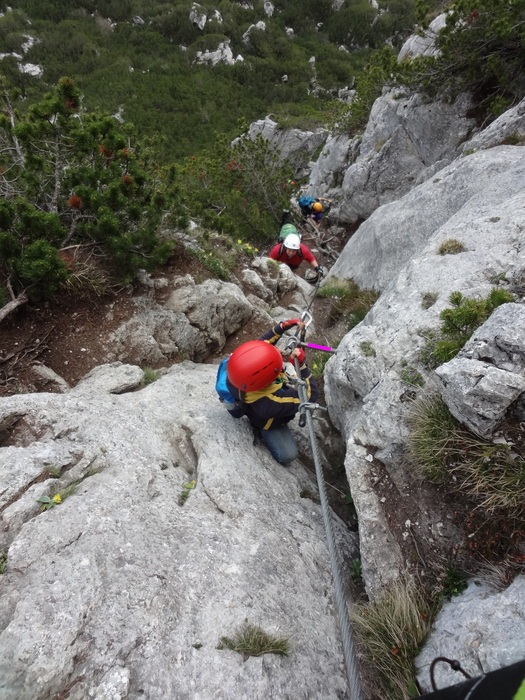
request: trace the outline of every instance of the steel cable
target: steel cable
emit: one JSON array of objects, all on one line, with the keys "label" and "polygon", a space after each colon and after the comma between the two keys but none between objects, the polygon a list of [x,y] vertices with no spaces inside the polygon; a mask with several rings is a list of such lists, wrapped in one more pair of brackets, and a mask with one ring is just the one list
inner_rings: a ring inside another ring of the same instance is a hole
[{"label": "steel cable", "polygon": [[[313,418],[309,409],[305,406],[306,421],[309,431],[323,517],[327,540],[331,568],[335,592],[335,599],[341,632],[343,652],[350,696],[350,700],[363,700],[364,697],[360,680],[356,650],[350,625],[347,605],[333,529],[326,491],[326,487],[318,450],[317,441],[314,430]],[[298,391],[302,403],[307,404],[308,400],[304,383],[298,382]],[[299,361],[295,357],[295,364],[298,378],[300,376]]]}]

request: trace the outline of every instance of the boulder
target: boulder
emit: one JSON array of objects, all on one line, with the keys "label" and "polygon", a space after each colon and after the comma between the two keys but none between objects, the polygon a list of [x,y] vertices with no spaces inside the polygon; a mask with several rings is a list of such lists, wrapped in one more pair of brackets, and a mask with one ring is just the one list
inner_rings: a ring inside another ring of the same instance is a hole
[{"label": "boulder", "polygon": [[436,56],[439,52],[436,46],[436,38],[440,31],[445,27],[446,21],[446,15],[444,12],[434,19],[425,30],[418,34],[414,34],[409,37],[403,45],[398,55],[398,62],[422,56]]},{"label": "boulder", "polygon": [[516,145],[523,145],[525,142],[525,98],[520,103],[505,112],[484,129],[480,131],[463,144],[462,151],[465,155],[480,149],[486,149],[506,143]]},{"label": "boulder", "polygon": [[451,413],[474,433],[484,438],[490,438],[503,419],[507,416],[510,408],[521,396],[525,395],[525,307],[520,304],[509,303],[496,308],[486,323],[479,328],[456,357],[436,369],[436,374],[440,381],[441,394]]},{"label": "boulder", "polygon": [[283,129],[268,115],[265,119],[254,122],[250,126],[247,134],[248,138],[254,139],[259,135],[269,142],[282,159],[287,159],[297,171],[297,177],[301,177],[310,160],[314,154],[325,142],[328,136],[328,130],[320,128],[310,131],[305,131],[298,129]]},{"label": "boulder", "polygon": [[[331,592],[332,580],[320,506],[313,499],[317,487],[298,460],[288,470],[276,463],[262,445],[253,446],[252,432],[244,419],[234,421],[217,400],[214,388],[216,366],[185,362],[171,368],[144,389],[136,385],[141,370],[121,364],[103,368],[66,394],[25,394],[3,399],[0,405],[0,425],[7,437],[0,451],[0,501],[2,546],[8,548],[0,602],[0,694],[3,700],[43,700],[50,697],[89,698],[174,697],[346,697],[347,682]],[[221,640],[234,637],[246,621],[270,634],[291,640],[289,657],[268,654],[248,658],[227,648]],[[355,541],[339,520],[334,519],[343,558],[356,557]],[[42,511],[38,499],[60,493],[63,500]]]},{"label": "boulder", "polygon": [[[443,656],[459,661],[462,668],[473,678],[511,665],[525,658],[525,576],[516,576],[512,584],[503,590],[498,590],[484,581],[472,580],[466,590],[446,603],[434,621],[427,643],[417,658],[418,680],[423,692],[432,692],[429,670],[433,659]],[[452,670],[448,664],[442,663],[435,666],[435,684],[440,689],[462,682],[464,677]]]}]

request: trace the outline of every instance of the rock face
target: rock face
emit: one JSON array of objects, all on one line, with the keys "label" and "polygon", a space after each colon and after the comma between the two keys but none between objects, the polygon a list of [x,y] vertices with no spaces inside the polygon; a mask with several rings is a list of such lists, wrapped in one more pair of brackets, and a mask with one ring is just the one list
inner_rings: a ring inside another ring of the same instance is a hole
[{"label": "rock face", "polygon": [[368,218],[380,205],[395,201],[448,164],[457,156],[474,129],[475,121],[466,116],[470,106],[470,99],[465,94],[453,103],[429,102],[420,95],[403,96],[396,90],[387,91],[373,105],[368,123],[361,139],[342,136],[330,138],[312,170],[310,182],[314,190],[336,200],[331,215],[342,223],[351,223]]},{"label": "rock face", "polygon": [[259,120],[251,124],[248,133],[248,137],[253,139],[260,135],[271,144],[282,157],[288,159],[298,172],[298,177],[302,176],[302,172],[306,167],[314,153],[324,144],[328,136],[328,131],[320,128],[313,131],[302,131],[298,129],[281,129],[278,124],[268,116],[263,120]]},{"label": "rock face", "polygon": [[[72,698],[252,698],[345,697],[346,681],[331,594],[331,580],[320,507],[304,494],[316,491],[309,475],[298,461],[287,470],[273,461],[263,446],[253,446],[252,433],[244,419],[235,422],[219,403],[214,392],[215,366],[186,362],[165,371],[159,380],[141,389],[142,371],[137,367],[118,364],[100,367],[66,394],[27,394],[1,400],[0,427],[7,442],[0,450],[2,548],[9,547],[0,603],[0,696],[5,700],[35,700],[63,695]],[[272,634],[292,640],[290,656],[265,655],[247,658],[221,647],[221,637],[233,637],[246,620]],[[62,502],[41,513],[36,499],[62,492]],[[351,540],[346,535],[346,555],[356,556]]]},{"label": "rock face", "polygon": [[446,14],[441,14],[432,21],[427,29],[420,35],[412,35],[403,45],[398,56],[398,61],[402,61],[422,56],[433,56],[440,53],[436,46],[436,38],[441,29],[445,28],[446,18]]},{"label": "rock face", "polygon": [[490,438],[498,426],[508,413],[512,404],[525,394],[525,305],[508,303],[496,308],[486,323],[478,329],[456,357],[436,369],[436,374],[441,383],[440,392],[451,413],[474,433],[485,438]]},{"label": "rock face", "polygon": [[[329,361],[325,375],[325,392],[331,417],[347,439],[346,471],[359,517],[363,573],[369,595],[377,593],[404,564],[399,539],[388,525],[380,493],[373,487],[378,478],[376,460],[382,464],[399,490],[414,481],[401,465],[411,398],[419,391],[404,380],[408,372],[417,373],[427,392],[439,390],[437,378],[422,365],[419,357],[429,331],[440,328],[439,312],[449,305],[449,295],[456,290],[470,297],[485,297],[503,273],[510,284],[514,274],[519,277],[525,265],[524,253],[518,232],[525,228],[525,150],[508,146],[478,152],[456,161],[441,172],[437,182],[427,181],[397,202],[379,208],[349,242],[327,277],[352,278],[362,287],[373,286],[382,294],[366,318],[341,341],[337,355]],[[506,398],[500,397],[500,411],[493,416],[495,421],[523,391],[523,370],[508,372],[511,360],[515,369],[520,356],[510,350],[518,344],[520,331],[512,326],[507,333],[483,330],[465,351],[471,365],[483,363],[487,372],[504,374],[503,381],[508,384]],[[441,255],[440,246],[449,240],[459,240],[465,249],[455,255]],[[412,522],[425,522],[425,512],[412,517]],[[435,303],[428,307],[422,301],[430,295]],[[478,406],[473,412],[484,416],[483,406]],[[510,354],[496,351],[499,342]],[[517,315],[521,319],[523,305],[518,305]],[[508,314],[511,310],[503,308],[499,314]],[[461,384],[455,390],[461,395]]]},{"label": "rock face", "polygon": [[[419,253],[429,240],[434,237],[434,251],[429,252],[434,268],[427,271],[427,290],[439,289],[450,256],[436,256],[435,252],[441,243],[449,239],[456,239],[464,245],[467,253],[454,258],[455,262],[469,260],[472,268],[481,265],[486,268],[505,269],[499,256],[490,254],[491,242],[485,250],[478,245],[479,236],[493,242],[499,247],[503,235],[506,248],[512,248],[519,231],[525,173],[524,149],[514,146],[499,146],[460,158],[399,200],[384,206],[363,223],[347,245],[330,271],[329,276],[354,279],[360,287],[382,291],[398,277],[404,266]],[[451,271],[453,279],[462,276]]]},{"label": "rock face", "polygon": [[[506,590],[498,591],[485,584],[473,581],[467,590],[450,601],[436,618],[431,639],[417,659],[418,680],[424,692],[431,692],[429,669],[433,659],[444,655],[449,658],[458,660],[465,671],[473,678],[490,671],[509,666],[525,658],[525,576],[518,576]],[[451,670],[448,664],[437,664],[435,678],[437,688],[442,688],[464,681],[463,677]]]}]

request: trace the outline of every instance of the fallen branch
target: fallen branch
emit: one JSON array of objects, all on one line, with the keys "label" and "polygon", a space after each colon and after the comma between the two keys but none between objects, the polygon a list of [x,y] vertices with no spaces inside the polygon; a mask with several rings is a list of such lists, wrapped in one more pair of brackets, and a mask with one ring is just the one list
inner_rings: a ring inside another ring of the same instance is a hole
[{"label": "fallen branch", "polygon": [[25,293],[21,293],[18,297],[9,302],[3,307],[0,310],[0,323],[9,315],[14,311],[21,306],[25,305],[28,301],[28,297]]}]

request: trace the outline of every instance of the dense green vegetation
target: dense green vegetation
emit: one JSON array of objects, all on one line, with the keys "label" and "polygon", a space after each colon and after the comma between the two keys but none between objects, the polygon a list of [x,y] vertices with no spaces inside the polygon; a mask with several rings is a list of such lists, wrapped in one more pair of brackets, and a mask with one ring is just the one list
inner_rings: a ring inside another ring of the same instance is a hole
[{"label": "dense green vegetation", "polygon": [[[438,36],[439,56],[398,65],[397,49],[418,19],[427,21],[443,8],[438,0],[426,6],[415,0],[379,0],[379,12],[366,0],[345,1],[336,12],[330,0],[275,0],[272,17],[265,14],[262,0],[243,5],[231,0],[204,1],[195,7],[208,20],[199,28],[190,0],[22,0],[10,10],[7,0],[0,0],[0,52],[7,54],[0,62],[3,96],[0,136],[2,143],[0,250],[2,256],[3,300],[26,289],[32,295],[48,295],[72,278],[65,248],[94,245],[106,264],[126,279],[139,267],[153,266],[169,254],[169,246],[158,238],[162,215],[175,211],[181,226],[190,218],[230,239],[232,246],[258,246],[274,238],[282,209],[290,201],[292,170],[262,141],[231,140],[245,131],[248,122],[271,113],[282,126],[309,127],[320,124],[353,134],[365,126],[371,106],[386,84],[401,85],[435,94],[444,89],[452,97],[462,90],[472,90],[481,108],[481,116],[494,115],[523,96],[525,7],[522,0],[459,0],[452,5],[445,30]],[[196,62],[200,51],[215,50],[222,43],[243,60],[212,66]],[[350,106],[336,99],[339,88],[354,86],[358,92]],[[20,71],[20,55],[24,63],[43,66],[42,77]],[[264,31],[254,25],[264,20]]]},{"label": "dense green vegetation", "polygon": [[403,66],[397,80],[408,85],[413,89],[426,91],[431,95],[447,93],[453,98],[462,91],[472,92],[483,117],[497,116],[521,99],[525,92],[525,3],[521,0],[458,0],[451,5],[445,27],[438,37],[436,43],[441,52],[436,58],[423,57]]},{"label": "dense green vegetation", "polygon": [[[70,79],[62,78],[53,92],[27,110],[19,111],[17,95],[4,89],[0,119],[0,193],[0,279],[13,297],[25,292],[29,298],[48,297],[69,277],[70,254],[63,254],[73,248],[100,255],[111,274],[121,279],[129,279],[138,268],[153,268],[166,260],[173,247],[158,238],[160,222],[171,206],[168,189],[147,171],[147,159],[134,143],[132,130],[111,117],[80,110],[81,94]],[[89,264],[83,267],[84,278],[89,281]]]},{"label": "dense green vegetation", "polygon": [[[415,24],[415,1],[379,0],[383,12],[378,16],[367,0],[346,3],[335,13],[329,0],[276,0],[272,18],[264,13],[262,0],[253,1],[253,10],[227,0],[199,3],[209,18],[202,30],[190,20],[191,1],[179,0],[170,3],[150,0],[18,0],[15,10],[7,12],[8,0],[0,0],[0,9],[7,13],[0,20],[0,51],[22,54],[25,61],[45,68],[41,79],[20,72],[15,58],[5,58],[0,65],[12,85],[18,86],[30,100],[38,99],[65,75],[74,79],[84,94],[84,107],[121,115],[135,126],[140,137],[147,137],[166,163],[211,144],[217,131],[233,138],[240,118],[250,122],[271,112],[280,119],[292,118],[297,126],[324,124],[339,88],[352,85],[356,77],[362,74],[372,50],[391,37],[398,45]],[[245,59],[232,65],[201,65],[194,63],[198,51],[215,48],[228,39],[233,56]],[[251,29],[248,42],[242,39],[246,31],[257,22],[265,21],[266,31]],[[37,40],[24,54],[28,33]]]}]

